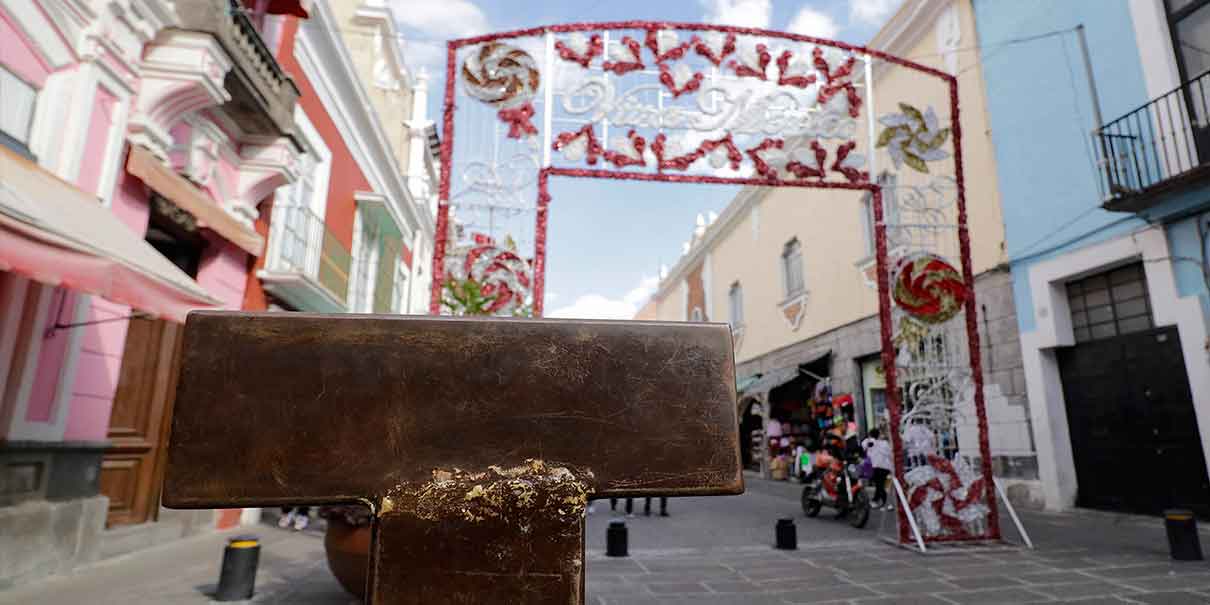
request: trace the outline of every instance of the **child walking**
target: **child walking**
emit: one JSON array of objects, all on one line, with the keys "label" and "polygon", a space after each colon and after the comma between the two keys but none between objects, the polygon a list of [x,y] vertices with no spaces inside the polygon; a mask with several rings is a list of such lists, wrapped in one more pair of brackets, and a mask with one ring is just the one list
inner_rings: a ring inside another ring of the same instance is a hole
[{"label": "child walking", "polygon": [[893,510],[893,506],[888,501],[886,486],[887,480],[892,470],[892,456],[890,443],[881,437],[880,430],[875,428],[869,431],[867,438],[863,441],[862,446],[873,468],[872,482],[875,488],[875,493],[872,503],[875,508],[881,508],[885,506],[887,510]]}]

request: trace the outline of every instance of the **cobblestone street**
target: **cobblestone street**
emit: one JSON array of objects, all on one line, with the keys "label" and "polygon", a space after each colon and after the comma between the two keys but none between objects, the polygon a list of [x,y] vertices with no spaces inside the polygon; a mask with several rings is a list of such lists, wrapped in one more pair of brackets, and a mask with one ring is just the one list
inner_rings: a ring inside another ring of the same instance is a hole
[{"label": "cobblestone street", "polygon": [[[1027,514],[1024,519],[1038,548],[926,556],[881,542],[878,516],[862,531],[827,516],[806,520],[798,509],[796,485],[749,480],[747,494],[729,498],[691,498],[670,500],[671,517],[643,516],[643,501],[635,501],[636,518],[628,520],[631,558],[613,559],[604,557],[605,528],[612,517],[608,501],[599,501],[588,523],[587,601],[594,604],[706,603],[710,604],[819,603],[971,604],[1048,602],[1182,604],[1210,604],[1210,562],[1178,563],[1170,562],[1160,520],[1085,512],[1061,515]],[[225,534],[213,534],[98,563],[70,575],[0,593],[0,603],[60,605],[86,602],[101,605],[137,603],[191,604],[209,602],[208,592],[214,590]],[[266,526],[254,529],[263,543],[255,603],[353,604],[327,570],[319,527],[297,534]],[[790,552],[771,549],[774,522],[785,515],[796,518],[800,549]]]}]

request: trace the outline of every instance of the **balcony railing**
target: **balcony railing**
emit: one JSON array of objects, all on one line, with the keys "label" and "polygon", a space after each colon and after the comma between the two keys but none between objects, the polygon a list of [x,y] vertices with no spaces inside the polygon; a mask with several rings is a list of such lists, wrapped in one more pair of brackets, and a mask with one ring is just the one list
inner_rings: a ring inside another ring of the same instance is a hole
[{"label": "balcony railing", "polygon": [[1181,86],[1106,124],[1096,133],[1102,162],[1107,209],[1137,211],[1147,207],[1156,193],[1197,175],[1210,160],[1210,73],[1206,72]]},{"label": "balcony railing", "polygon": [[225,85],[233,99],[223,106],[225,110],[247,135],[263,137],[293,136],[293,110],[300,93],[294,82],[282,69],[239,3],[234,0],[178,0],[174,5],[183,29],[210,33],[220,42],[231,58],[235,68],[228,74]]},{"label": "balcony railing", "polygon": [[350,254],[326,227],[324,219],[308,208],[282,205],[274,206],[271,219],[269,244],[264,271],[260,274],[267,290],[301,310],[328,311],[344,310],[347,293]]}]

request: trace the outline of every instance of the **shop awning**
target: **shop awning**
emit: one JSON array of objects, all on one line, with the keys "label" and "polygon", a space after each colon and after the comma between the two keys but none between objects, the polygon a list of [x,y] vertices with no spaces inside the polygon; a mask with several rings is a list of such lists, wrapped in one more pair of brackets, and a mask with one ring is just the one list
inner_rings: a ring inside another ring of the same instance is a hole
[{"label": "shop awning", "polygon": [[798,375],[798,371],[797,367],[788,367],[776,369],[761,375],[755,380],[748,384],[739,394],[741,397],[748,396],[762,395],[775,388],[792,380]]},{"label": "shop awning", "polygon": [[751,376],[745,377],[738,380],[736,388],[738,394],[743,394],[748,387],[755,382],[760,379],[761,375],[759,373]]},{"label": "shop awning", "polygon": [[196,218],[200,226],[211,229],[253,256],[261,256],[265,243],[263,237],[254,230],[239,222],[211,199],[207,194],[163,163],[148,150],[140,145],[132,145],[127,162],[127,170],[142,180],[146,185]]},{"label": "shop awning", "polygon": [[11,271],[46,284],[64,286],[128,305],[161,318],[182,322],[189,310],[220,307],[221,303],[127,227],[109,210],[100,205],[95,197],[58,178],[37,165],[0,146],[0,270]]}]

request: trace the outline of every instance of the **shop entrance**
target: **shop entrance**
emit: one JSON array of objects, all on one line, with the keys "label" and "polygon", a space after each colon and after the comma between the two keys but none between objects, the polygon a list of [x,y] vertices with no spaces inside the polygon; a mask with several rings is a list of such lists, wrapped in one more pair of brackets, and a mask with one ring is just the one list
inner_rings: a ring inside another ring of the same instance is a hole
[{"label": "shop entrance", "polygon": [[1134,265],[1068,284],[1077,345],[1057,351],[1078,483],[1077,506],[1155,515],[1171,507],[1189,508],[1210,517],[1210,486],[1179,336],[1176,327],[1153,327],[1141,265]]}]

